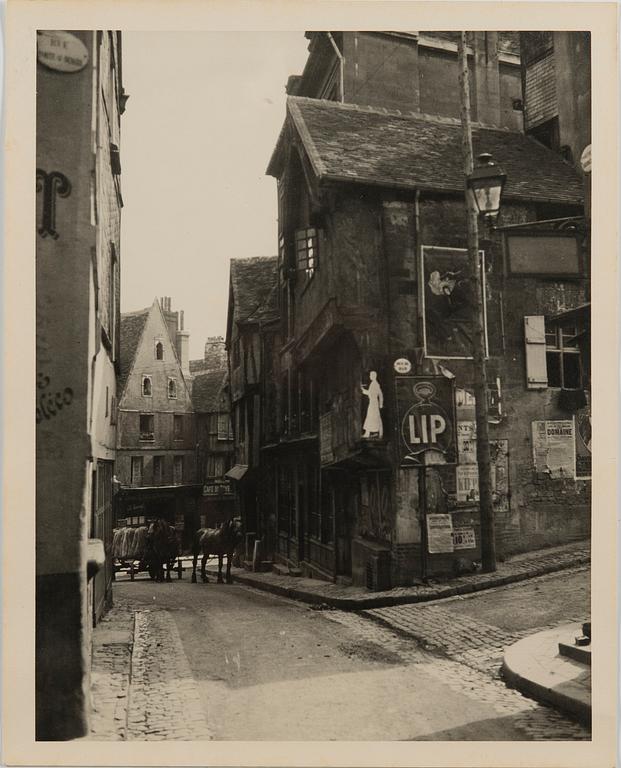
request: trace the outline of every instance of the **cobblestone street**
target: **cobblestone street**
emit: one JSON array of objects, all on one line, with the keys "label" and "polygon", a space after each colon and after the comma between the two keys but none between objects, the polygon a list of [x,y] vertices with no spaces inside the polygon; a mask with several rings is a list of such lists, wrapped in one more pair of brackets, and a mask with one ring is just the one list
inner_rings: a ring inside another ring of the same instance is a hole
[{"label": "cobblestone street", "polygon": [[91,738],[99,740],[227,739],[244,740],[490,740],[589,739],[588,729],[507,687],[498,675],[503,649],[538,628],[584,617],[588,612],[588,569],[578,568],[465,597],[357,612],[321,610],[237,585],[192,585],[185,580],[163,585],[144,580],[115,585],[115,606],[95,633],[92,688],[94,707]]}]

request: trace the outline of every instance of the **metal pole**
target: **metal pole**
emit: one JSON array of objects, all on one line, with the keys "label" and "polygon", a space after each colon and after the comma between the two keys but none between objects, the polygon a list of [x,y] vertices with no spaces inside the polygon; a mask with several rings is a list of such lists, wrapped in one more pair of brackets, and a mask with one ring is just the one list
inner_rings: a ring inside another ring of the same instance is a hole
[{"label": "metal pole", "polygon": [[469,80],[466,44],[466,33],[462,31],[458,42],[459,77],[461,104],[461,119],[463,134],[464,177],[467,224],[468,259],[470,264],[473,335],[473,358],[474,390],[476,402],[477,454],[479,486],[482,562],[482,568],[484,572],[496,571],[494,512],[492,503],[489,440],[487,409],[486,352],[481,273],[478,236],[478,214],[473,196],[467,186],[467,178],[473,171],[473,159]]}]

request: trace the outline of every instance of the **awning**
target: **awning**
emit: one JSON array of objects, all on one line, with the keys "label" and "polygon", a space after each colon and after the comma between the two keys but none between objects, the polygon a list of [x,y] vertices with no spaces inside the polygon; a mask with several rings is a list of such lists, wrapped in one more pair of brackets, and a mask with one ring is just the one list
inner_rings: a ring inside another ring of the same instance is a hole
[{"label": "awning", "polygon": [[248,469],[248,465],[236,464],[230,470],[225,473],[225,477],[240,481],[246,473]]}]

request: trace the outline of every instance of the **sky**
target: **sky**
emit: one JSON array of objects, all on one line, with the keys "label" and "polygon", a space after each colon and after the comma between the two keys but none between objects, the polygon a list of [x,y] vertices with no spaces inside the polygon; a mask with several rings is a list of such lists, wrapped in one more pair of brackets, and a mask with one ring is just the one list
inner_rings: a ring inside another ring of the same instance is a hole
[{"label": "sky", "polygon": [[276,180],[264,174],[285,117],[285,86],[289,75],[301,73],[307,57],[308,41],[302,32],[123,32],[123,84],[129,99],[121,123],[122,194],[124,203],[121,231],[121,308],[123,312],[149,307],[155,297],[171,296],[173,309],[184,309],[185,329],[190,332],[190,359],[202,358],[206,337],[225,334],[230,258],[275,255],[277,246],[277,213]]}]

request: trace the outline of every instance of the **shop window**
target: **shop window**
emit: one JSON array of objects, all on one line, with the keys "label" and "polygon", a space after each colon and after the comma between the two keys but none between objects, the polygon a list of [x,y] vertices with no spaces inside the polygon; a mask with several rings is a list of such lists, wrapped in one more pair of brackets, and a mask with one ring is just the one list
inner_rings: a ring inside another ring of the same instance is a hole
[{"label": "shop window", "polygon": [[173,440],[179,440],[183,439],[183,415],[174,415],[173,420]]},{"label": "shop window", "polygon": [[296,230],[295,235],[296,266],[298,272],[304,272],[309,279],[312,278],[319,264],[318,242],[319,232],[315,227]]},{"label": "shop window", "polygon": [[142,485],[143,465],[143,457],[131,457],[131,484],[134,486],[138,486]]},{"label": "shop window", "polygon": [[163,345],[161,341],[158,341],[155,346],[155,356],[156,360],[163,360],[164,358],[164,354]]},{"label": "shop window", "polygon": [[139,423],[140,441],[154,441],[154,414],[139,414]]},{"label": "shop window", "polygon": [[168,380],[167,390],[169,399],[177,399],[177,383],[175,378],[169,377]]},{"label": "shop window", "polygon": [[145,397],[152,397],[152,381],[151,377],[147,375],[143,375],[142,380],[142,395]]},{"label": "shop window", "polygon": [[217,440],[233,440],[233,435],[232,426],[230,416],[228,413],[218,413],[217,432]]},{"label": "shop window", "polygon": [[154,485],[161,485],[163,477],[163,456],[153,456],[153,481]]}]

